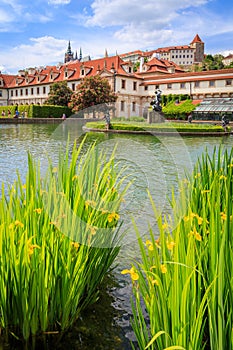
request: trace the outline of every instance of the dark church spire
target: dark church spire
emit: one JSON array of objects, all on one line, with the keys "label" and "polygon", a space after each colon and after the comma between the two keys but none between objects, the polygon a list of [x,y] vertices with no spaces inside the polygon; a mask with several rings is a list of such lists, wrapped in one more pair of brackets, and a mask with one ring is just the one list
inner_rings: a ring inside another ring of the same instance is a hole
[{"label": "dark church spire", "polygon": [[70,55],[72,54],[70,40],[68,44],[67,54],[71,54]]},{"label": "dark church spire", "polygon": [[71,45],[69,40],[67,51],[65,54],[65,58],[64,61],[65,63],[70,61],[74,60],[73,53],[71,49]]},{"label": "dark church spire", "polygon": [[80,46],[80,50],[79,61],[82,61],[82,50]]}]

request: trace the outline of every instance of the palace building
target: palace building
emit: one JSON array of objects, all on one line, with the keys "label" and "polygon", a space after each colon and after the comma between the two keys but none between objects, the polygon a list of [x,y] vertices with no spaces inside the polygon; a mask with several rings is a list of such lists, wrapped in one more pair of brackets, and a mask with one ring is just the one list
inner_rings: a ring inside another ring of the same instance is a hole
[{"label": "palace building", "polygon": [[122,117],[141,116],[147,111],[156,89],[160,89],[164,95],[173,94],[187,94],[193,99],[198,100],[211,97],[229,97],[233,98],[233,68],[220,70],[197,72],[186,72],[177,63],[164,58],[158,58],[153,56],[146,61],[141,60],[139,68],[135,72],[135,63],[132,61],[125,61],[119,55],[111,56],[106,55],[102,58],[93,60],[78,58],[73,54],[69,43],[64,62],[53,66],[37,67],[20,70],[17,75],[0,74],[0,105],[4,106],[18,104],[43,104],[48,97],[51,85],[56,82],[66,81],[71,90],[75,91],[82,79],[86,77],[98,75],[107,79],[117,96],[116,108],[116,116]]},{"label": "palace building", "polygon": [[141,59],[141,58],[150,60],[154,57],[165,60],[173,62],[185,69],[189,69],[192,65],[197,65],[203,61],[204,57],[204,42],[200,38],[197,33],[192,41],[188,46],[187,44],[176,46],[163,47],[150,51],[142,51],[138,50],[120,55],[121,58],[125,61],[130,61],[135,62]]}]

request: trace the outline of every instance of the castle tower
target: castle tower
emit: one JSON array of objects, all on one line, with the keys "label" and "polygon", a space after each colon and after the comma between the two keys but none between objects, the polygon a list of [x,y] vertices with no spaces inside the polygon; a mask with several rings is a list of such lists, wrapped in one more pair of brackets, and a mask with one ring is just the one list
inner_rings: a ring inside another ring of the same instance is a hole
[{"label": "castle tower", "polygon": [[204,58],[204,43],[200,38],[198,34],[197,33],[193,40],[190,44],[190,47],[195,49],[194,57],[194,61],[195,63],[202,62]]},{"label": "castle tower", "polygon": [[74,60],[74,55],[72,51],[71,50],[71,46],[70,41],[69,41],[67,50],[65,54],[64,64],[65,63],[66,63],[70,61]]}]

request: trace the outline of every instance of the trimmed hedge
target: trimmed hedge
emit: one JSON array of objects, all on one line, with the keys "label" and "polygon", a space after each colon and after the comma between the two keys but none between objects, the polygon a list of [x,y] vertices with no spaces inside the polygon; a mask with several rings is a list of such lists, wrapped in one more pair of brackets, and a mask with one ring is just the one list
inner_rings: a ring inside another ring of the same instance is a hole
[{"label": "trimmed hedge", "polygon": [[26,112],[28,118],[61,118],[63,114],[64,113],[65,113],[67,117],[72,116],[72,112],[69,108],[65,106],[43,105],[36,105],[32,104],[30,105],[23,105],[15,106],[17,105],[4,106],[0,106],[0,117],[2,117],[2,111],[5,111],[6,114],[5,117],[8,117],[8,110],[10,110],[11,114],[10,116],[12,117],[14,116],[17,109],[22,117],[22,112]]},{"label": "trimmed hedge", "polygon": [[177,103],[174,101],[169,102],[167,105],[162,108],[162,110],[167,120],[168,119],[173,119],[178,120],[176,119],[186,120],[187,118],[187,114],[188,114],[194,111],[197,105],[193,105],[192,102],[192,100],[188,99],[181,103]]},{"label": "trimmed hedge", "polygon": [[[173,132],[171,131],[178,132],[224,132],[224,128],[219,125],[201,124],[169,123],[158,123],[154,124],[140,123],[130,123],[124,122],[126,123],[120,122],[122,123],[111,122],[111,129],[116,130],[142,131],[150,131]],[[88,122],[85,126],[90,129],[105,129],[106,124],[102,122]]]},{"label": "trimmed hedge", "polygon": [[70,109],[68,107],[64,106],[44,105],[43,106],[37,105],[31,105],[31,117],[34,118],[61,118],[63,113],[65,113],[68,118],[72,113]]}]

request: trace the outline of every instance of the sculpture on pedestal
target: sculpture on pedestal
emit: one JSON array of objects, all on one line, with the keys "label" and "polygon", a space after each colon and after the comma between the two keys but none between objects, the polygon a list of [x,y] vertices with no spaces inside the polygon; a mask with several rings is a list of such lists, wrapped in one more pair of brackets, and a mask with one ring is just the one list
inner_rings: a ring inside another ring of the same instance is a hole
[{"label": "sculpture on pedestal", "polygon": [[151,101],[150,105],[151,105],[153,110],[159,112],[163,111],[162,110],[161,102],[162,102],[161,96],[162,92],[160,89],[157,89],[155,92],[155,98]]}]

